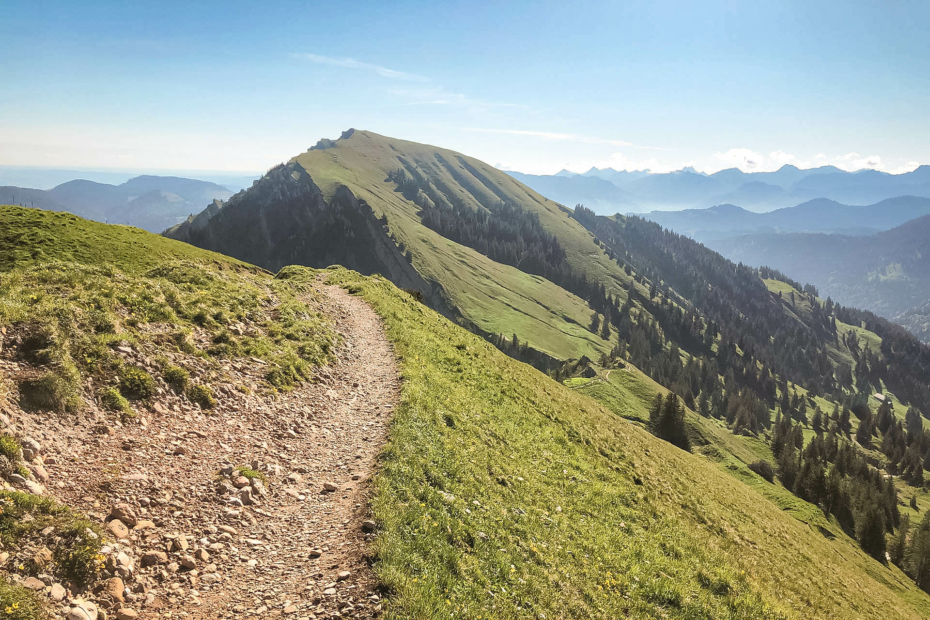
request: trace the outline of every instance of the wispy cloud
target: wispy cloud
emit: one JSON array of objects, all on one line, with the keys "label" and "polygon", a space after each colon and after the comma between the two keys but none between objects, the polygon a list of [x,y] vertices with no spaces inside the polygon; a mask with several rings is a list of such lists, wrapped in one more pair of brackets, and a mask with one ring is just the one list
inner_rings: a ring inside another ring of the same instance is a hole
[{"label": "wispy cloud", "polygon": [[660,147],[654,147],[639,145],[627,141],[567,133],[563,133],[540,131],[505,129],[475,128],[463,128],[467,131],[485,133],[536,137],[550,140],[561,141],[568,141],[589,144],[601,144],[652,150],[666,150]]},{"label": "wispy cloud", "polygon": [[391,94],[398,96],[407,100],[403,105],[433,105],[465,107],[475,109],[481,108],[485,109],[496,108],[527,108],[524,105],[504,102],[498,102],[475,98],[459,93],[447,90],[441,87],[422,87],[420,88],[396,89],[390,90]]},{"label": "wispy cloud", "polygon": [[399,71],[378,65],[363,62],[350,58],[339,58],[307,53],[293,53],[292,57],[314,63],[370,72],[374,73],[386,78],[417,82],[425,82],[430,81],[426,77],[410,73]]}]

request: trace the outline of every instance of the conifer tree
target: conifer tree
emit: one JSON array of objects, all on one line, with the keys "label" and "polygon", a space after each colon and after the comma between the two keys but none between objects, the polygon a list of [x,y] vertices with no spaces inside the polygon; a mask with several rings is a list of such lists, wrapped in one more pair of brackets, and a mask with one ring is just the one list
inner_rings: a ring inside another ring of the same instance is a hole
[{"label": "conifer tree", "polygon": [[896,565],[900,566],[904,560],[907,549],[907,538],[910,524],[908,515],[904,515],[897,532],[888,551],[892,562]]},{"label": "conifer tree", "polygon": [[913,535],[907,553],[906,559],[908,571],[919,587],[925,591],[930,592],[930,511],[927,511]]}]

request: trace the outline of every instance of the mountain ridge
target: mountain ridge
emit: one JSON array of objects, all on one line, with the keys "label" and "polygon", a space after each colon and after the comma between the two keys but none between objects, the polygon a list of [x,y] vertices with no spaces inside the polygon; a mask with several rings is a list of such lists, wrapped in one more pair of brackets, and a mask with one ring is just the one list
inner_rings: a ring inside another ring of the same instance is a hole
[{"label": "mountain ridge", "polygon": [[[567,204],[586,204],[600,214],[695,209],[705,208],[715,204],[731,202],[755,212],[764,212],[794,206],[816,198],[826,198],[852,205],[862,206],[905,195],[930,197],[930,166],[921,166],[909,173],[893,174],[872,170],[848,172],[830,165],[817,168],[803,169],[787,164],[773,172],[744,172],[736,168],[725,169],[709,175],[686,169],[667,173],[647,173],[592,169],[585,174],[557,175],[564,179],[557,186],[553,186],[554,175],[533,175],[520,177],[530,186],[546,196],[546,191],[558,191],[558,199]],[[595,194],[582,179],[594,176],[610,182],[623,191],[622,199],[604,200],[607,193],[602,187]]]}]

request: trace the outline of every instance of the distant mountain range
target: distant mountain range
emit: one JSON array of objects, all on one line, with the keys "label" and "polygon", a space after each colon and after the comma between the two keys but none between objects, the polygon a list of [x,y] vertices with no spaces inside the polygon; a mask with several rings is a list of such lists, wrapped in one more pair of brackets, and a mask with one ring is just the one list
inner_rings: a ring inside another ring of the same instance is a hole
[{"label": "distant mountain range", "polygon": [[234,194],[227,187],[210,182],[176,177],[148,176],[139,176],[119,185],[114,185],[84,180],[74,180],[63,183],[49,190],[43,190],[8,186],[0,187],[0,204],[12,204],[49,210],[67,211],[86,218],[103,222],[127,224],[157,233],[184,220],[192,213],[198,213],[215,200],[226,200]]},{"label": "distant mountain range", "polygon": [[772,172],[746,173],[734,168],[707,175],[688,168],[670,173],[654,174],[643,171],[630,172],[593,168],[584,174],[574,174],[564,170],[554,175],[530,175],[514,172],[508,173],[528,186],[550,198],[567,205],[582,204],[602,214],[706,208],[717,204],[736,204],[750,211],[761,212],[793,206],[817,198],[824,198],[850,205],[867,205],[903,195],[930,197],[930,166],[922,166],[912,172],[897,175],[871,170],[848,172],[832,166],[802,170],[790,164]]},{"label": "distant mountain range", "polygon": [[705,209],[690,209],[679,211],[654,211],[642,215],[644,217],[672,230],[706,243],[725,238],[754,233],[786,233],[791,232],[834,233],[861,236],[891,229],[913,219],[930,214],[930,198],[910,196],[900,196],[866,206],[847,205],[828,199],[814,199],[793,207],[779,209],[764,213],[756,213],[731,204],[724,204]]},{"label": "distant mountain range", "polygon": [[851,236],[831,234],[757,234],[738,236],[713,242],[712,247],[730,260],[754,266],[764,265],[780,270],[792,278],[816,285],[823,297],[829,296],[842,304],[870,310],[904,325],[925,341],[930,341],[930,228],[930,214],[907,222],[893,229],[868,236]]}]

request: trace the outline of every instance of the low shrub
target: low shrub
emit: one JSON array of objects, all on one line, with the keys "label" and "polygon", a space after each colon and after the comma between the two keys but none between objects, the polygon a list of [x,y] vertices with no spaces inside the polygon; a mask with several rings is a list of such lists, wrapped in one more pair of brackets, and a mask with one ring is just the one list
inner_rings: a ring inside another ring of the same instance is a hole
[{"label": "low shrub", "polygon": [[43,603],[37,593],[24,587],[13,584],[0,577],[0,617],[11,620],[44,620],[50,617]]},{"label": "low shrub", "polygon": [[772,466],[768,461],[761,460],[752,463],[748,466],[750,470],[756,473],[770,483],[774,482],[774,470]]},{"label": "low shrub", "polygon": [[163,377],[166,383],[178,394],[182,394],[188,389],[189,383],[189,374],[187,370],[179,366],[168,365],[163,372]]},{"label": "low shrub", "polygon": [[14,463],[20,460],[22,452],[21,443],[14,437],[4,433],[0,438],[0,456],[4,457]]},{"label": "low shrub", "polygon": [[134,400],[146,400],[150,398],[155,394],[156,386],[154,379],[143,369],[133,366],[124,366],[119,373],[119,388],[121,393],[127,398]]},{"label": "low shrub", "polygon": [[111,387],[103,391],[100,397],[102,405],[108,410],[121,413],[125,415],[132,415],[132,410],[127,399],[123,397],[119,390]]},{"label": "low shrub", "polygon": [[23,398],[22,403],[25,409],[47,410],[61,412],[74,412],[80,409],[82,404],[81,393],[81,376],[77,368],[69,361],[65,361],[57,368],[48,372],[38,379],[25,381],[20,384],[20,391]]},{"label": "low shrub", "polygon": [[204,409],[209,409],[214,407],[216,403],[211,390],[209,386],[203,385],[193,385],[188,392],[188,398],[193,402],[197,404]]}]

